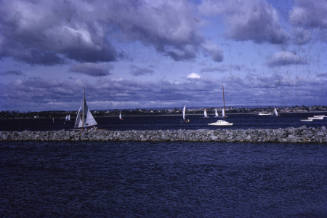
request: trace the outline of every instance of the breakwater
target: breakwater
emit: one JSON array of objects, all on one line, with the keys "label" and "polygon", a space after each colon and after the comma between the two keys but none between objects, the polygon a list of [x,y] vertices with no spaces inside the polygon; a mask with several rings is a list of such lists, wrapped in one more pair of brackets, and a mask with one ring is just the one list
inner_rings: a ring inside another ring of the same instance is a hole
[{"label": "breakwater", "polygon": [[180,129],[178,130],[138,130],[116,131],[100,129],[78,130],[41,131],[0,131],[0,141],[146,141],[150,142],[175,141],[209,142],[240,142],[263,143],[275,142],[273,143],[283,143],[287,142],[294,143],[327,143],[327,130],[325,126],[315,128],[302,126],[298,128],[261,129],[221,129],[211,130],[207,129],[189,130]]}]

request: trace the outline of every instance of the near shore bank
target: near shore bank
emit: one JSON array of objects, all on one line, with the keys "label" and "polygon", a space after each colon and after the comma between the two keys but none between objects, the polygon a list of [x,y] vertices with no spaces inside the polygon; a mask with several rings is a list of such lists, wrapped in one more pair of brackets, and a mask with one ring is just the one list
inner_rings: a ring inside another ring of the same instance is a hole
[{"label": "near shore bank", "polygon": [[192,130],[186,130],[182,129],[176,130],[138,130],[116,131],[99,129],[79,130],[40,131],[0,131],[0,141],[140,141],[155,142],[172,141],[170,142],[179,141],[206,142],[239,142],[262,143],[327,143],[327,130],[325,126],[315,128],[302,126],[298,128],[260,129],[222,129],[210,130],[206,129]]}]

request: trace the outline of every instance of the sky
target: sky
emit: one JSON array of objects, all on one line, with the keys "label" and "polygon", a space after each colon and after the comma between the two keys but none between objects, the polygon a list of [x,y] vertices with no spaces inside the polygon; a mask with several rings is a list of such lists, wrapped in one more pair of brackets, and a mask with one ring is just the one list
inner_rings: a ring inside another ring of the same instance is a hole
[{"label": "sky", "polygon": [[53,110],[77,110],[81,102],[84,87],[89,107],[94,110],[143,108],[178,108],[184,105],[191,107],[222,107],[222,86],[224,86],[226,106],[257,106],[326,105],[327,101],[327,45],[327,0],[310,1],[306,0],[122,0],[25,0],[0,0],[0,110],[30,111]]}]

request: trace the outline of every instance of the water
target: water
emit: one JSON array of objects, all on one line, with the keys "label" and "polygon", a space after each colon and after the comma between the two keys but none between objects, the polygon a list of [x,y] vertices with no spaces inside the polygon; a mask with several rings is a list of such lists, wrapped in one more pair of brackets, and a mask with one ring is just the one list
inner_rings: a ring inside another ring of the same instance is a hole
[{"label": "water", "polygon": [[111,142],[101,143],[88,142],[82,143],[7,143],[1,142],[0,149],[0,216],[9,217],[17,216],[36,217],[62,216],[75,217],[211,217],[327,217],[327,145],[285,144],[237,144],[215,143],[115,143]]},{"label": "water", "polygon": [[[226,120],[234,123],[234,126],[230,127],[226,127],[208,126],[208,123],[214,122],[218,119],[212,116],[207,119],[200,116],[187,116],[192,121],[186,124],[181,120],[181,116],[153,116],[125,117],[124,120],[119,120],[118,117],[95,117],[98,123],[98,127],[103,129],[120,130],[128,130],[132,129],[145,130],[168,129],[206,129],[229,128],[235,129],[242,128],[240,129],[253,128],[274,128],[297,127],[305,125],[307,126],[318,127],[323,125],[327,126],[327,119],[321,120],[316,120],[313,122],[301,122],[300,120],[314,115],[310,113],[289,113],[287,114],[282,114],[278,117],[270,116],[260,116],[253,114],[230,114]],[[71,129],[74,125],[74,121],[66,122],[62,119],[55,119],[54,123],[49,119],[13,119],[9,120],[0,120],[0,130],[48,130]]]}]

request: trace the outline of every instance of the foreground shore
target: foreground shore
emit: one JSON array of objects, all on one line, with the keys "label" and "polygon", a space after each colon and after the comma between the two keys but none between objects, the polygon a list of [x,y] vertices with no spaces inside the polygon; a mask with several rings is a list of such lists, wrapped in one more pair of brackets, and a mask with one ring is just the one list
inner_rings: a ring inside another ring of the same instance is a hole
[{"label": "foreground shore", "polygon": [[0,141],[139,141],[146,142],[181,141],[204,142],[240,142],[263,143],[268,143],[272,142],[277,143],[327,143],[327,130],[325,126],[315,128],[302,126],[298,128],[260,129],[222,129],[210,130],[206,129],[192,130],[186,130],[182,129],[176,130],[137,130],[117,131],[105,130],[101,129],[77,130],[42,131],[0,131]]}]

